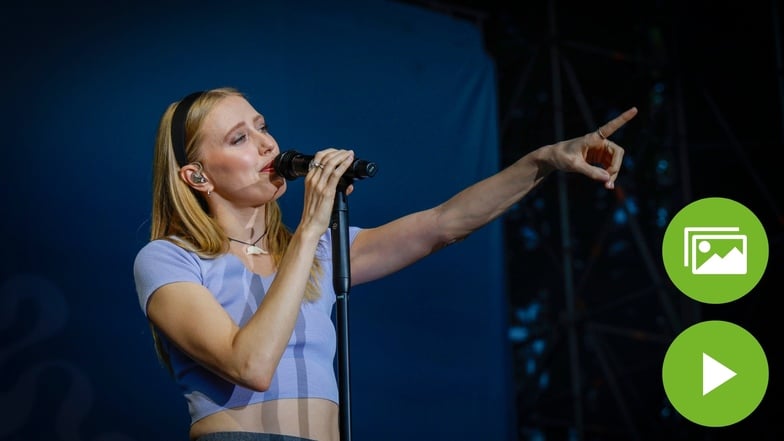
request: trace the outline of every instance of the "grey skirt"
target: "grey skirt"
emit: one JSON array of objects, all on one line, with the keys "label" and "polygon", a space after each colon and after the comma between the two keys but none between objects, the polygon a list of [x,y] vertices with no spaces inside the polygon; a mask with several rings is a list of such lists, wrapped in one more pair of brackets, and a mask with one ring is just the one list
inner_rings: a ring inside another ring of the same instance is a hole
[{"label": "grey skirt", "polygon": [[195,441],[315,441],[295,436],[263,433],[229,431],[227,432],[216,432],[204,435],[196,439]]}]

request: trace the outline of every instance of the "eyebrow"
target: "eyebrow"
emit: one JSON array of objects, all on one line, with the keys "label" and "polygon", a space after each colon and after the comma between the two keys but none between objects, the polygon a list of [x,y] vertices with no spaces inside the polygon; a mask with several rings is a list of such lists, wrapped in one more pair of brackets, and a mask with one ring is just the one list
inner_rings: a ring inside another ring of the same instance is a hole
[{"label": "eyebrow", "polygon": [[244,125],[244,122],[239,122],[234,126],[230,128],[227,132],[226,138],[228,139],[230,138],[232,133],[237,130]]}]

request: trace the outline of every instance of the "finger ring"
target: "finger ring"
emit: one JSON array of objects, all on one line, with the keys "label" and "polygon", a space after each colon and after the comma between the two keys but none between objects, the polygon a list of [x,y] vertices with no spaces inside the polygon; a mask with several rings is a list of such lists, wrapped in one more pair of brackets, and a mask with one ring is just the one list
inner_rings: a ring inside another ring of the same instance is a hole
[{"label": "finger ring", "polygon": [[598,130],[597,128],[597,133],[600,137],[602,140],[607,139],[607,136],[604,135],[601,128],[599,128]]},{"label": "finger ring", "polygon": [[319,167],[317,168],[323,169],[323,165],[317,161],[314,160],[310,162],[308,168],[309,171],[313,169],[315,167]]}]

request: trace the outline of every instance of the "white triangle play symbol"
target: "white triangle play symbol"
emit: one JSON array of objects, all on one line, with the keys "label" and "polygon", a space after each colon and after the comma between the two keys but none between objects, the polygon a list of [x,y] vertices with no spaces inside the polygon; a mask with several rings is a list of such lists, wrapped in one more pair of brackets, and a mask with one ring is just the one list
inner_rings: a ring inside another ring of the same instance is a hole
[{"label": "white triangle play symbol", "polygon": [[703,352],[703,366],[702,370],[703,376],[703,397],[707,394],[730,379],[737,375],[736,373]]}]

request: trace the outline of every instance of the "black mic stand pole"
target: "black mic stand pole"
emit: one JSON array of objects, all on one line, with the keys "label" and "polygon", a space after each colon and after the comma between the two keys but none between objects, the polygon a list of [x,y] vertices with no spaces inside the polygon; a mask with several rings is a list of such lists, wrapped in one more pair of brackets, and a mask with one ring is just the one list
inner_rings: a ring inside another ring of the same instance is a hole
[{"label": "black mic stand pole", "polygon": [[333,280],[333,286],[336,296],[336,318],[339,383],[339,419],[340,441],[351,441],[350,381],[349,361],[348,299],[351,284],[350,267],[349,240],[348,228],[349,224],[348,215],[348,202],[346,190],[353,180],[343,176],[340,181],[337,188],[330,225],[332,242]]}]

